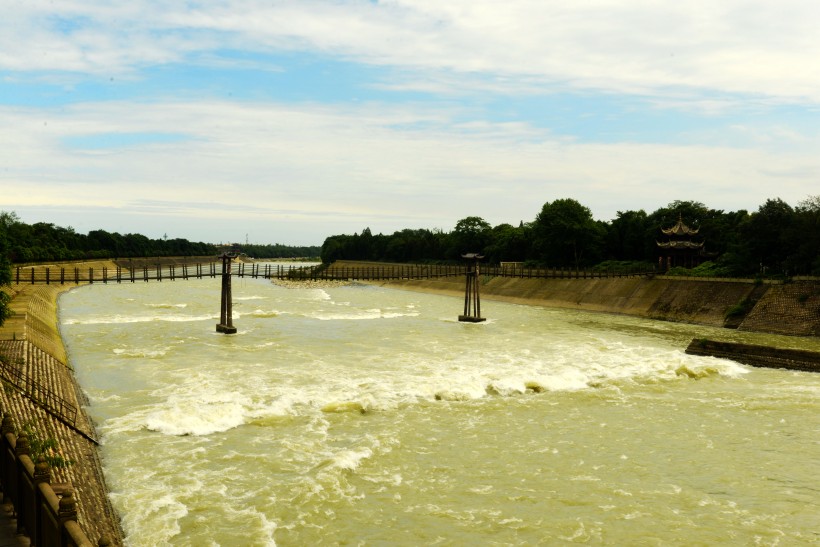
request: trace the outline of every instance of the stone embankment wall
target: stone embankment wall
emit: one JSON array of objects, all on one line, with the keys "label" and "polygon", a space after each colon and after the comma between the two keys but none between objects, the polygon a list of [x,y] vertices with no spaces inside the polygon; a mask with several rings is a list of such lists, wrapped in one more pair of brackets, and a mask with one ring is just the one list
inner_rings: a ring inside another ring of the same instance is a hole
[{"label": "stone embankment wall", "polygon": [[[805,280],[782,284],[757,284],[749,280],[727,280],[666,277],[648,278],[558,279],[482,278],[481,299],[498,300],[524,304],[633,315],[654,319],[735,328],[742,330],[800,336],[820,336],[820,282]],[[382,284],[400,288],[460,296],[464,295],[464,279],[459,277],[427,280],[400,280],[387,282]],[[727,313],[735,307],[741,307],[737,314],[727,317]]]}]

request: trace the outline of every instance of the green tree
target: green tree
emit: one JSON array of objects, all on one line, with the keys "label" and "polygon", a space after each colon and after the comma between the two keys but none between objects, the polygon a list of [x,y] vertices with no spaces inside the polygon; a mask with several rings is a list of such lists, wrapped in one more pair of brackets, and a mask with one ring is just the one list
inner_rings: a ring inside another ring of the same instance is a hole
[{"label": "green tree", "polygon": [[322,246],[320,255],[321,259],[324,264],[330,264],[334,262],[348,257],[349,255],[350,242],[352,238],[348,235],[337,235],[326,238]]},{"label": "green tree", "polygon": [[637,211],[618,211],[616,218],[609,225],[607,232],[607,248],[609,257],[618,260],[625,260],[638,261],[647,259],[645,245],[648,221],[647,213],[643,210]]},{"label": "green tree", "polygon": [[799,202],[794,211],[793,222],[787,233],[787,239],[792,242],[793,250],[787,258],[787,269],[797,274],[820,275],[820,195],[816,195]]},{"label": "green tree", "polygon": [[531,244],[530,237],[530,228],[522,223],[517,227],[504,223],[492,228],[489,245],[484,249],[489,263],[498,263],[502,261],[508,261],[521,262],[526,261],[530,253]]},{"label": "green tree", "polygon": [[572,265],[577,268],[585,264],[590,264],[601,258],[604,238],[604,228],[593,219],[590,209],[573,199],[567,198],[545,203],[535,220],[533,227],[533,246],[537,259],[545,264],[560,266]]},{"label": "green tree", "polygon": [[12,314],[8,306],[11,299],[8,293],[1,288],[10,285],[12,277],[9,243],[8,236],[9,227],[18,220],[14,213],[0,212],[0,326],[2,326],[7,318]]},{"label": "green tree", "polygon": [[767,200],[741,227],[741,232],[746,250],[745,254],[751,262],[747,268],[753,272],[756,266],[763,273],[788,273],[787,259],[793,252],[794,244],[789,235],[793,227],[794,209],[779,198]]},{"label": "green tree", "polygon": [[484,253],[486,247],[490,241],[492,226],[481,217],[474,216],[470,216],[462,219],[457,222],[454,230],[451,235],[452,248],[451,249],[451,258],[456,258],[463,254],[473,252]]}]

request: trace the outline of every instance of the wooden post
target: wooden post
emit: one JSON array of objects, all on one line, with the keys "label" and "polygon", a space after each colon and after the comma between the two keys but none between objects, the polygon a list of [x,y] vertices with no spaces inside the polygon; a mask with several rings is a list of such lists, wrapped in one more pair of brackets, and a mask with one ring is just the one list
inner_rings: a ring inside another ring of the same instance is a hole
[{"label": "wooden post", "polygon": [[464,308],[464,314],[458,317],[459,322],[481,322],[487,320],[481,316],[480,303],[480,280],[479,261],[484,257],[475,253],[469,253],[461,256],[469,262],[465,274],[466,282]]},{"label": "wooden post", "polygon": [[216,325],[216,331],[226,334],[235,334],[237,330],[232,323],[232,306],[231,283],[231,260],[238,255],[234,253],[226,253],[221,254],[222,264],[222,281],[221,300],[220,323]]}]

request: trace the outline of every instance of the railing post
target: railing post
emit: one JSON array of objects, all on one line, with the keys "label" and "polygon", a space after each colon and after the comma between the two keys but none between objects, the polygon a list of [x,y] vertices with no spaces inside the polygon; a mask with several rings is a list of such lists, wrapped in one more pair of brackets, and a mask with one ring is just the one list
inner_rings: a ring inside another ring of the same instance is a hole
[{"label": "railing post", "polygon": [[4,436],[8,433],[15,433],[15,428],[13,420],[9,412],[4,412],[3,415],[2,422],[0,426],[0,432]]},{"label": "railing post", "polygon": [[0,429],[2,436],[0,440],[0,449],[3,451],[0,454],[0,482],[3,488],[2,497],[2,502],[8,502],[12,500],[13,488],[12,484],[15,465],[14,459],[11,455],[11,448],[8,444],[7,433],[15,434],[16,430],[13,421],[9,412],[4,412]]},{"label": "railing post", "polygon": [[50,484],[51,476],[51,471],[50,466],[43,456],[40,454],[34,467],[33,481],[34,491],[34,529],[29,531],[29,535],[32,545],[44,545],[43,522],[47,518],[43,513],[43,508],[45,501],[40,484]]},{"label": "railing post", "polygon": [[30,447],[28,437],[25,432],[21,432],[17,437],[15,448],[15,452],[18,457],[22,455],[30,455]]},{"label": "railing post", "polygon": [[63,495],[59,502],[58,519],[62,525],[69,521],[76,520],[77,514],[76,502],[73,497],[73,489],[68,489]]},{"label": "railing post", "polygon": [[30,455],[30,447],[28,438],[24,431],[17,436],[15,447],[15,471],[17,488],[14,497],[17,499],[11,499],[14,505],[17,513],[17,528],[16,530],[18,534],[23,533],[26,518],[25,509],[23,506],[23,477],[25,470],[20,458],[23,455]]}]

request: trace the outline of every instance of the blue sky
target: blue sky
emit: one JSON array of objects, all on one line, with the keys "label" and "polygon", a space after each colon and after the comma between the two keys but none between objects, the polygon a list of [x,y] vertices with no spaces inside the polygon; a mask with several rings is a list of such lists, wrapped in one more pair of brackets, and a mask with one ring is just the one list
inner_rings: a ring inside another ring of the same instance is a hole
[{"label": "blue sky", "polygon": [[820,42],[816,35],[820,4],[804,1],[659,2],[507,0],[269,1],[253,0],[166,2],[135,0],[119,5],[93,0],[0,0],[0,210],[16,212],[24,222],[50,222],[85,233],[93,229],[216,242],[246,240],[259,243],[320,244],[327,235],[371,230],[386,233],[405,228],[452,229],[460,218],[479,215],[492,224],[530,222],[545,202],[570,196],[584,204],[602,221],[630,209],[656,210],[675,200],[693,200],[723,210],[756,210],[766,199],[778,197],[793,205],[820,192]]}]

